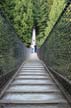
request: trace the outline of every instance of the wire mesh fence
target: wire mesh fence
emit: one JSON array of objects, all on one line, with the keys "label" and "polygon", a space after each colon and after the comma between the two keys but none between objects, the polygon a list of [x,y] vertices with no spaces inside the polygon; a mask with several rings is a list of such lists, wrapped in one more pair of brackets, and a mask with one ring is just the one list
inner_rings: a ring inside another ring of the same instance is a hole
[{"label": "wire mesh fence", "polygon": [[71,80],[71,2],[68,2],[60,17],[54,26],[52,30],[44,43],[39,50],[38,54],[41,59],[49,66],[53,68],[52,69],[56,70],[56,71],[68,79]]},{"label": "wire mesh fence", "polygon": [[20,65],[25,59],[27,55],[26,52],[27,54],[27,49],[24,45],[19,39],[17,36],[17,35],[14,29],[10,23],[4,15],[1,9],[0,11],[0,77],[4,75],[5,73],[5,75],[13,71],[19,67]]}]

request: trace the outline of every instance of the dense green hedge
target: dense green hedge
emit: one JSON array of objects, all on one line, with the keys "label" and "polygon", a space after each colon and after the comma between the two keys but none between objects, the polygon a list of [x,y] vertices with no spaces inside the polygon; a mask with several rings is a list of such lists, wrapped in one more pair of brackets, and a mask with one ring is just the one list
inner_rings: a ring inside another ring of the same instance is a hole
[{"label": "dense green hedge", "polygon": [[0,75],[5,74],[12,71],[18,67],[22,61],[22,59],[23,61],[25,57],[23,56],[25,56],[25,52],[26,48],[24,46],[18,38],[13,28],[9,22],[9,20],[8,22],[3,13],[3,12],[0,11]]},{"label": "dense green hedge", "polygon": [[67,9],[63,14],[63,15],[59,20],[58,22],[53,29],[46,41],[41,48],[40,51],[41,58],[51,67],[58,72],[69,79],[71,79],[71,4],[70,4]]}]

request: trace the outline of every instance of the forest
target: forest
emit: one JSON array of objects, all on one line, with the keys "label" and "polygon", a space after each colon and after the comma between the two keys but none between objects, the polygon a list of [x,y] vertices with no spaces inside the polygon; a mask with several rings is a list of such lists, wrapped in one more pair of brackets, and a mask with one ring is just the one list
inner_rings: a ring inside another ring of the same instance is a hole
[{"label": "forest", "polygon": [[10,21],[14,27],[15,30],[18,35],[19,38],[24,42],[27,47],[29,47],[29,46],[31,42],[32,31],[33,27],[35,27],[37,36],[37,44],[39,48],[43,43],[51,30],[53,27],[53,26],[60,15],[65,6],[67,1],[65,0],[28,0],[30,1],[26,0],[3,0],[1,1],[0,2],[0,6],[6,16]]}]

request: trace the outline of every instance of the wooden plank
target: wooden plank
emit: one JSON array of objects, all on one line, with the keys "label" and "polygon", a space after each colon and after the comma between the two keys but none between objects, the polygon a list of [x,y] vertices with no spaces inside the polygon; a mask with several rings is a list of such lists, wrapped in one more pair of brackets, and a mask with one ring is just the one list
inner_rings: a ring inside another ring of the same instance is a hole
[{"label": "wooden plank", "polygon": [[17,94],[18,92],[19,94],[22,93],[20,94],[27,93],[25,94],[30,93],[31,94],[36,93],[40,93],[38,94],[42,93],[46,94],[47,93],[60,93],[60,91],[58,90],[51,90],[39,91],[31,91],[33,90],[29,91],[15,91],[7,90],[6,93],[12,93],[10,94],[15,93]]},{"label": "wooden plank", "polygon": [[43,85],[44,86],[55,85],[55,83],[45,84],[33,84],[27,83],[29,84],[24,84],[14,83],[16,84],[13,83],[10,85],[15,86],[19,85],[17,86],[22,85],[30,85],[31,86],[38,85],[42,86]]},{"label": "wooden plank", "polygon": [[63,104],[67,104],[67,101],[66,101],[62,99],[58,100],[60,99],[55,99],[57,100],[50,100],[46,101],[48,100],[43,101],[39,100],[35,101],[35,100],[30,101],[30,100],[25,101],[19,100],[0,100],[0,104],[60,104],[58,103]]},{"label": "wooden plank", "polygon": [[7,89],[15,78],[21,69],[25,62],[23,63],[22,64],[18,70],[13,76],[11,80],[10,80],[6,86],[0,94],[0,97],[1,99]]}]

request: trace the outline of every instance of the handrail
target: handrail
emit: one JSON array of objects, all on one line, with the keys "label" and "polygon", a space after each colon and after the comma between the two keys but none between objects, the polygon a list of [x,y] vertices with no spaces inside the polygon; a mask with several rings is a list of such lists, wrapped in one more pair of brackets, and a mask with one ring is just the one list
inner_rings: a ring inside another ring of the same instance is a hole
[{"label": "handrail", "polygon": [[[39,58],[46,64],[46,66],[50,68],[51,71],[52,69],[52,75],[53,73],[56,78],[56,75],[60,77],[60,79],[58,77],[58,81],[59,80],[63,79],[62,81],[64,82],[65,80],[66,84],[70,85],[69,86],[69,91],[67,87],[67,86],[64,85],[65,88],[69,93],[71,96],[71,82],[68,82],[71,80],[71,76],[69,68],[70,70],[71,68],[71,43],[70,45],[71,39],[70,37],[71,33],[71,26],[70,28],[71,21],[67,19],[70,19],[71,11],[67,11],[70,10],[71,2],[71,0],[69,0],[61,14],[59,18],[55,24],[53,28],[49,34],[49,35],[41,47],[40,49],[39,47],[38,54]],[[67,35],[68,33],[68,37]],[[57,72],[54,72],[55,71]],[[65,77],[67,78],[64,78]]]},{"label": "handrail", "polygon": [[[2,68],[3,73],[2,74],[0,77],[0,82],[4,83],[3,84],[3,85],[1,83],[1,87],[4,86],[6,83],[16,71],[22,63],[28,56],[28,49],[26,47],[21,41],[18,37],[18,36],[13,26],[10,22],[9,19],[7,19],[3,11],[2,10],[1,8],[0,13],[0,19],[2,19],[2,21],[0,22],[2,26],[0,26],[1,32],[2,36],[3,35],[0,39],[1,42],[1,39],[5,41],[4,42],[3,41],[2,46],[5,47],[5,42],[7,43],[7,47],[6,45],[8,52],[3,50],[3,49],[0,48],[1,50],[0,51],[2,55],[3,60],[4,63],[0,62],[1,68]],[[3,67],[8,67],[9,65],[9,68],[5,68]],[[10,56],[9,57],[9,58],[6,57]],[[7,76],[8,74],[9,78]],[[9,63],[10,60],[10,65]],[[11,46],[10,44],[11,42]],[[4,76],[4,80],[3,78]],[[2,59],[0,60],[1,61]]]}]

